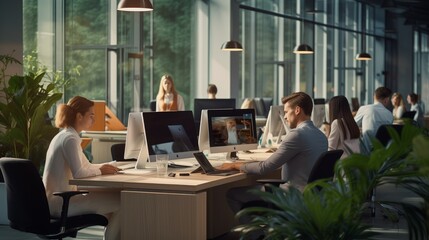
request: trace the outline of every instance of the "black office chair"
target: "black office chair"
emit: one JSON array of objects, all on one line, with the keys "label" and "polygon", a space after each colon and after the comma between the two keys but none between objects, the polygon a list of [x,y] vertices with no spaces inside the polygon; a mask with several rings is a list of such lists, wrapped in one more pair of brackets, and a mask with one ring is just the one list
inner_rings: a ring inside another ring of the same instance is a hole
[{"label": "black office chair", "polygon": [[[308,179],[307,184],[314,182],[321,179],[333,179],[335,173],[334,168],[336,163],[341,157],[344,151],[339,149],[338,150],[334,150],[323,152],[313,166]],[[265,190],[271,193],[271,186],[279,187],[280,184],[286,183],[286,181],[282,179],[260,179],[256,181],[263,184],[264,184]],[[255,201],[251,201],[243,205],[243,208],[260,206],[265,207],[273,207],[272,204],[266,202],[261,200],[257,200]]]},{"label": "black office chair", "polygon": [[156,100],[151,100],[150,103],[150,110],[152,111],[156,111]]},{"label": "black office chair", "polygon": [[381,125],[377,130],[375,137],[381,144],[386,147],[390,142],[391,141],[391,137],[387,129],[389,127],[393,128],[400,136],[403,126],[405,125],[395,124],[383,124],[385,125]]},{"label": "black office chair", "polygon": [[125,143],[116,143],[118,144],[113,144],[111,147],[111,152],[112,160],[119,161],[124,161]]},{"label": "black office chair", "polygon": [[31,161],[25,159],[9,158],[0,158],[0,168],[4,176],[7,193],[7,198],[8,218],[10,221],[10,227],[20,231],[32,233],[43,239],[61,239],[65,237],[76,237],[78,231],[84,228],[97,225],[102,226],[106,226],[109,222],[104,216],[97,214],[84,214],[76,216],[67,216],[69,201],[72,196],[79,194],[85,194],[89,192],[85,191],[58,192],[53,194],[63,198],[63,202],[61,218],[53,218],[50,214],[49,208],[44,186],[41,178],[37,170]]}]

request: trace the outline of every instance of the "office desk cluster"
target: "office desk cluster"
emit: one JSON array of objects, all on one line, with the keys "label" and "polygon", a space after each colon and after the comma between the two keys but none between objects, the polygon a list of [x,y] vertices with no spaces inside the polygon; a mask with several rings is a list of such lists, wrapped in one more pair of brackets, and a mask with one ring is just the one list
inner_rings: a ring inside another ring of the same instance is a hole
[{"label": "office desk cluster", "polygon": [[[213,176],[197,173],[188,176],[164,177],[157,177],[155,171],[141,175],[129,174],[106,175],[87,178],[70,180],[70,184],[77,185],[81,188],[90,187],[103,187],[121,190],[121,234],[123,240],[139,239],[196,239],[210,239],[230,231],[237,223],[233,213],[229,208],[226,199],[226,191],[233,187],[250,185],[255,183],[257,176],[251,176],[243,173],[227,176]],[[261,149],[249,154],[239,154],[243,160],[265,160],[270,154]],[[279,173],[274,174],[279,178]]]}]

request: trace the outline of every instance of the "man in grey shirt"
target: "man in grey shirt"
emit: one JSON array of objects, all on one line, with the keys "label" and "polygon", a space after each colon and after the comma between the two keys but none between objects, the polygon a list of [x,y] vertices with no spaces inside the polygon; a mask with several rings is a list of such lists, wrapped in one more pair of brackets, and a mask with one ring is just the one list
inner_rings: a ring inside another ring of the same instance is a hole
[{"label": "man in grey shirt", "polygon": [[[282,99],[284,107],[285,120],[291,129],[288,133],[276,152],[273,153],[269,158],[264,161],[248,163],[239,162],[223,164],[219,169],[235,169],[246,173],[263,175],[267,173],[272,172],[281,167],[281,173],[282,179],[288,181],[285,187],[291,185],[301,190],[305,187],[312,168],[319,156],[328,149],[328,144],[326,136],[317,128],[316,128],[311,120],[311,114],[313,106],[313,102],[310,96],[302,92],[296,92]],[[227,197],[231,208],[235,213],[242,209],[243,204],[249,201],[258,200],[258,196],[248,192],[249,188],[255,188],[254,187],[246,187],[234,188],[229,191]]]}]

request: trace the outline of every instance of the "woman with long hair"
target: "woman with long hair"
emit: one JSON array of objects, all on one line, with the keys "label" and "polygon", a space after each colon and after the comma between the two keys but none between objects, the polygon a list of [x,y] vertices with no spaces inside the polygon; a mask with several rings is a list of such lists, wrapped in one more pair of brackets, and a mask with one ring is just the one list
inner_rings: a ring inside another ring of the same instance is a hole
[{"label": "woman with long hair", "polygon": [[393,107],[393,111],[392,111],[394,119],[396,120],[401,118],[406,109],[405,103],[401,94],[397,92],[396,92],[392,95],[391,100]]},{"label": "woman with long hair", "polygon": [[185,110],[184,101],[181,95],[179,95],[175,88],[173,80],[171,76],[169,75],[164,75],[161,77],[158,94],[156,100],[156,111],[181,111]]},{"label": "woman with long hair", "polygon": [[328,150],[340,149],[344,151],[342,158],[346,157],[352,153],[360,152],[360,132],[359,128],[352,115],[350,108],[349,103],[346,97],[342,96],[336,96],[331,98],[329,102],[329,109],[330,129],[328,137]]},{"label": "woman with long hair", "polygon": [[[45,187],[51,215],[60,217],[61,213],[62,199],[52,194],[55,192],[72,191],[76,191],[77,187],[69,184],[69,180],[83,178],[93,176],[118,173],[119,169],[113,165],[107,164],[93,164],[89,162],[81,147],[81,140],[79,133],[83,130],[87,130],[94,124],[94,102],[80,96],[76,96],[69,100],[68,104],[62,104],[58,107],[55,119],[55,123],[57,127],[62,129],[52,140],[49,146],[46,156],[46,162],[43,175],[43,182]],[[68,212],[70,216],[77,215],[84,213],[95,213],[105,215],[109,220],[105,233],[105,239],[120,239],[120,218],[119,214],[120,206],[120,192],[116,190],[95,190],[89,190],[88,196],[78,195],[70,199],[69,210]]]}]

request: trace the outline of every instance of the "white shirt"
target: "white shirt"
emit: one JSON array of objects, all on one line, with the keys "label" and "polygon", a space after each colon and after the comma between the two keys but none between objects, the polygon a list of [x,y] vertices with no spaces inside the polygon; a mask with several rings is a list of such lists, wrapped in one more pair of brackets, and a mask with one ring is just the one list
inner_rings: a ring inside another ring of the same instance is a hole
[{"label": "white shirt", "polygon": [[372,147],[371,139],[374,138],[377,131],[380,126],[384,124],[393,124],[393,114],[379,102],[375,102],[374,104],[366,105],[360,107],[355,117],[354,118],[358,126],[362,128],[362,137],[364,146],[367,151],[371,151]]},{"label": "white shirt", "polygon": [[[328,150],[335,150],[340,149],[344,151],[344,152],[341,158],[342,159],[348,156],[349,151],[353,152],[354,153],[360,153],[360,151],[359,147],[360,143],[359,138],[351,139],[350,138],[350,133],[347,127],[346,128],[346,133],[343,133],[341,128],[338,123],[338,119],[335,119],[331,124],[331,128],[330,133],[328,139]],[[345,124],[343,120],[344,126]]]},{"label": "white shirt", "polygon": [[[185,109],[184,101],[182,96],[179,94],[177,94],[177,104],[178,110],[176,111],[184,111]],[[166,94],[164,97],[164,102],[167,103],[172,103],[173,101],[174,95],[172,94]],[[156,101],[156,111],[161,111],[161,106],[159,105],[159,101]]]},{"label": "white shirt", "polygon": [[62,205],[62,199],[56,196],[52,196],[53,192],[62,191],[73,191],[77,190],[77,187],[73,185],[69,185],[69,180],[75,178],[77,179],[92,176],[101,175],[100,166],[103,164],[91,164],[83,153],[81,146],[81,139],[74,128],[65,128],[56,135],[52,140],[49,146],[46,157],[46,163],[44,168],[43,179],[49,204],[51,209],[58,209],[58,207]]},{"label": "white shirt", "polygon": [[416,111],[416,113],[413,120],[417,122],[420,127],[423,127],[424,125],[424,114],[419,104],[415,103],[417,104],[411,105],[410,111]]},{"label": "white shirt", "polygon": [[399,106],[396,108],[394,108],[392,114],[393,112],[394,119],[401,119],[403,114],[405,110],[404,110],[403,106]]}]

